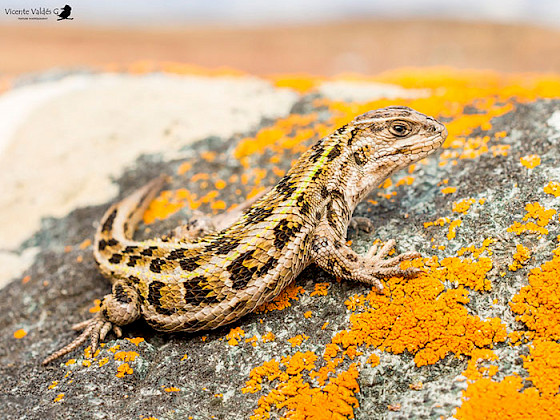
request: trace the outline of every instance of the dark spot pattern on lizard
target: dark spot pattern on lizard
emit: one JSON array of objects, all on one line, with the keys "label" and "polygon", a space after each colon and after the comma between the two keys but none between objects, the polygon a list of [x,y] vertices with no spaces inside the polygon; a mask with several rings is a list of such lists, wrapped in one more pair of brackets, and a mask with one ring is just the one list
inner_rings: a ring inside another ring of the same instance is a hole
[{"label": "dark spot pattern on lizard", "polygon": [[138,262],[143,260],[143,257],[135,255],[130,255],[128,258],[127,266],[131,267],[135,267],[136,266]]},{"label": "dark spot pattern on lizard", "polygon": [[106,219],[102,227],[102,232],[108,233],[112,230],[113,224],[117,214],[117,209],[114,209]]},{"label": "dark spot pattern on lizard", "polygon": [[204,303],[211,304],[219,303],[217,297],[214,295],[207,296],[213,289],[204,289],[204,285],[208,285],[207,279],[203,276],[196,276],[198,277],[191,278],[188,282],[184,284],[184,300],[186,304],[198,306]]},{"label": "dark spot pattern on lizard", "polygon": [[180,260],[179,261],[180,266],[182,270],[189,271],[193,271],[197,269],[200,266],[201,262],[199,258],[197,257],[190,257],[192,258],[188,258]]},{"label": "dark spot pattern on lizard", "polygon": [[122,254],[114,253],[110,258],[108,261],[113,264],[119,264],[121,261],[123,257]]},{"label": "dark spot pattern on lizard", "polygon": [[126,304],[130,303],[133,300],[128,295],[125,290],[123,286],[120,284],[116,284],[114,288],[113,294],[116,300],[121,303]]},{"label": "dark spot pattern on lizard", "polygon": [[227,268],[227,271],[231,274],[230,277],[232,284],[233,289],[238,290],[244,289],[252,279],[255,274],[257,270],[256,265],[249,268],[243,264],[252,262],[255,264],[253,256],[253,251],[247,251],[240,255],[235,259],[231,263]]},{"label": "dark spot pattern on lizard", "polygon": [[156,310],[159,313],[163,315],[170,315],[176,312],[175,310],[163,307],[161,302],[162,296],[161,289],[165,287],[166,283],[159,281],[152,281],[149,286],[148,301]]},{"label": "dark spot pattern on lizard", "polygon": [[162,266],[165,265],[166,261],[164,259],[158,258],[154,258],[150,263],[149,270],[155,273],[161,273],[162,269]]},{"label": "dark spot pattern on lizard", "polygon": [[274,241],[274,245],[277,250],[282,250],[286,244],[294,238],[301,229],[301,225],[296,222],[291,220],[283,219],[274,227],[273,231],[275,236]]}]

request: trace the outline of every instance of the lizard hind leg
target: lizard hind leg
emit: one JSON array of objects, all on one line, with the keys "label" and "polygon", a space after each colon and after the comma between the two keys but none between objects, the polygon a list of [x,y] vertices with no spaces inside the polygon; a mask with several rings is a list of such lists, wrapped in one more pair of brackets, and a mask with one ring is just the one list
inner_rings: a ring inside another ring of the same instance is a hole
[{"label": "lizard hind leg", "polygon": [[72,326],[72,330],[84,330],[79,336],[69,344],[60,349],[42,361],[42,364],[45,365],[71,352],[79,347],[89,339],[91,346],[92,355],[97,349],[100,341],[103,341],[108,332],[112,329],[117,337],[121,337],[122,333],[120,326],[126,325],[134,321],[140,317],[140,301],[137,292],[131,287],[122,282],[118,282],[113,285],[112,293],[105,296],[101,302],[100,311],[88,320],[79,323]]}]

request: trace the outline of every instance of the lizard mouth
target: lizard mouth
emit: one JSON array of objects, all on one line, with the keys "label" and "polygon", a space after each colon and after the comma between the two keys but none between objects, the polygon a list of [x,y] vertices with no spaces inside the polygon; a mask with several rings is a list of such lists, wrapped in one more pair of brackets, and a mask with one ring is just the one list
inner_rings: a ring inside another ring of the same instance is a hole
[{"label": "lizard mouth", "polygon": [[412,144],[401,147],[395,150],[395,155],[399,154],[406,155],[425,155],[429,154],[434,151],[442,145],[444,141],[447,136],[447,131],[445,131],[432,136],[427,138],[421,142],[415,142]]}]

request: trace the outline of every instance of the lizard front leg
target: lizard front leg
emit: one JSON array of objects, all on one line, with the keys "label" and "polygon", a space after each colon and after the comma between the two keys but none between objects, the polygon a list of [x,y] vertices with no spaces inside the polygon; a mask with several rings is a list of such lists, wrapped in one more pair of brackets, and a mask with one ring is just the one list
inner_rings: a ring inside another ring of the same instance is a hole
[{"label": "lizard front leg", "polygon": [[83,330],[83,332],[72,342],[46,358],[42,363],[44,365],[69,353],[78,347],[89,339],[91,343],[91,350],[92,354],[96,351],[99,342],[103,340],[109,331],[112,329],[117,337],[122,336],[121,326],[126,325],[136,320],[140,317],[140,302],[138,294],[134,289],[119,280],[113,286],[112,293],[105,296],[101,302],[100,309],[96,315],[88,320],[79,323],[72,326],[72,330]]},{"label": "lizard front leg", "polygon": [[395,240],[389,240],[380,248],[376,245],[372,246],[365,255],[359,255],[344,243],[342,239],[337,237],[333,230],[326,226],[317,230],[312,242],[311,255],[315,263],[327,272],[345,279],[362,282],[374,286],[381,293],[385,288],[379,279],[393,276],[412,277],[422,270],[415,268],[401,269],[400,262],[420,257],[419,252],[407,252],[390,258],[386,258],[395,244]]}]

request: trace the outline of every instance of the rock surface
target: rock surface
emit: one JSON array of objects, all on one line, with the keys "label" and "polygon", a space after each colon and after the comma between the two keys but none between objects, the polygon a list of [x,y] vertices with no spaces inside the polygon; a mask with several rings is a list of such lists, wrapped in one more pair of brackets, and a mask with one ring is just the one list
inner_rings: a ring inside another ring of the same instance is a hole
[{"label": "rock surface", "polygon": [[[348,419],[477,418],[460,408],[462,392],[486,374],[496,385],[515,372],[525,379],[525,389],[537,386],[542,398],[546,398],[533,370],[530,383],[526,361],[538,340],[556,344],[553,323],[549,335],[527,321],[519,322],[510,304],[528,282],[529,270],[551,260],[560,230],[557,212],[560,193],[547,192],[546,186],[559,180],[560,101],[541,98],[539,89],[516,92],[511,100],[501,84],[467,98],[450,96],[438,116],[439,94],[428,77],[419,81],[415,87],[402,82],[402,88],[432,89],[427,98],[393,99],[389,102],[412,105],[449,123],[451,135],[442,151],[408,172],[398,174],[357,208],[356,215],[373,219],[376,232],[348,231],[353,248],[362,253],[376,239],[396,238],[399,251],[416,249],[425,256],[428,275],[405,282],[395,279],[387,282],[392,298],[373,296],[365,285],[338,281],[312,265],[276,302],[281,309],[266,308],[224,328],[196,334],[159,334],[140,321],[125,330],[125,339],[110,339],[93,359],[81,349],[45,368],[40,366],[40,360],[75,337],[69,326],[88,317],[94,301],[109,291],[110,285],[97,271],[88,242],[102,213],[113,200],[76,208],[64,216],[42,218],[40,227],[17,248],[18,253],[30,248],[38,249],[34,263],[3,289],[0,299],[0,417],[10,419],[142,418],[173,419],[244,419],[270,412],[274,419],[291,411],[298,418],[320,418],[312,414],[334,412]],[[121,163],[110,171],[122,197],[162,172],[174,174],[168,190],[151,210],[153,216],[166,218],[140,227],[135,237],[144,238],[165,233],[190,216],[189,204],[214,213],[267,185],[272,185],[294,158],[323,132],[366,107],[386,106],[382,97],[356,103],[325,99],[314,89],[298,95],[288,116],[281,110],[229,135],[203,136],[187,145],[178,138],[171,151],[147,150],[133,162]],[[496,371],[489,374],[468,363],[492,358],[482,350],[497,356]],[[515,222],[525,225],[530,221],[548,231],[512,233]],[[450,93],[465,75],[451,73],[441,87]],[[274,360],[280,364],[261,371],[262,389],[249,381],[260,373],[254,369]],[[323,371],[329,379],[322,383],[319,369],[338,357],[337,365]],[[530,250],[530,258],[514,257],[520,243]],[[467,89],[474,91],[480,78],[474,74]],[[543,207],[527,211],[526,204],[536,202]],[[400,321],[415,310],[409,326]],[[549,298],[558,298],[558,289],[551,286]],[[314,128],[306,136],[296,137],[310,127]],[[273,101],[278,91],[262,101]],[[166,137],[166,127],[160,126],[161,136]],[[560,376],[557,367],[547,372]],[[325,356],[336,346],[332,358]],[[114,129],[121,127],[117,117]]]}]

